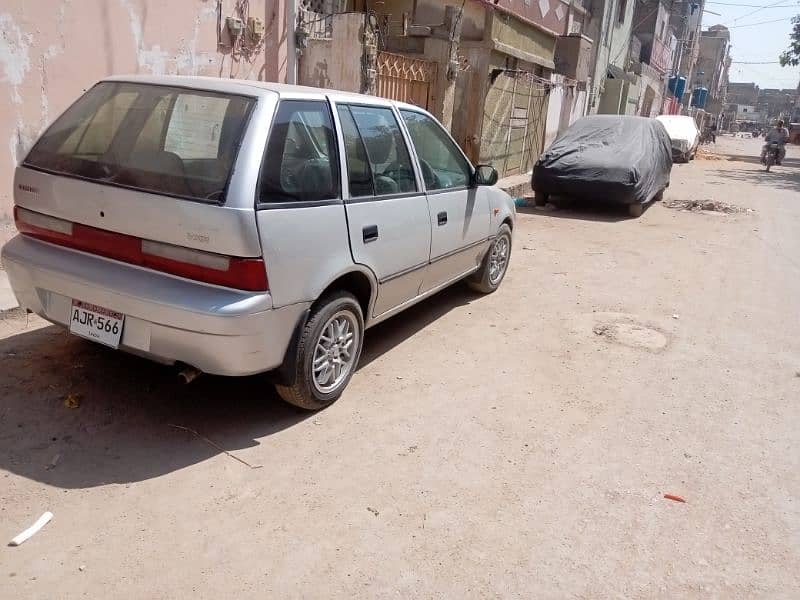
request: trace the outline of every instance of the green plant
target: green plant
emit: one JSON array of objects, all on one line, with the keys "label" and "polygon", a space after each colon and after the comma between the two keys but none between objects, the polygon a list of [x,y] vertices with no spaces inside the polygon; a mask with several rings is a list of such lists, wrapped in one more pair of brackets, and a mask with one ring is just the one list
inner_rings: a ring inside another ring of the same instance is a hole
[{"label": "green plant", "polygon": [[800,65],[800,14],[792,18],[793,27],[789,37],[790,37],[790,44],[788,49],[779,55],[779,61],[782,66],[796,66]]}]

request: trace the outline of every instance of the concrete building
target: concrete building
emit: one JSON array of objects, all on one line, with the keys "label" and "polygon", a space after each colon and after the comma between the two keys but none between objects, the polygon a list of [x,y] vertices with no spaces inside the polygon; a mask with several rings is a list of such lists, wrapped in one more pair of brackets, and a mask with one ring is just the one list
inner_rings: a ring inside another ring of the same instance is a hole
[{"label": "concrete building", "polygon": [[695,77],[700,51],[700,43],[702,23],[702,17],[705,6],[705,0],[673,0],[670,7],[671,18],[671,25],[677,38],[677,47],[674,57],[672,73],[686,78],[685,94],[680,100],[681,112],[687,112],[690,104],[691,93],[695,86]]},{"label": "concrete building", "polygon": [[788,123],[791,119],[798,102],[798,95],[796,89],[780,89],[764,88],[759,90],[757,109],[760,112],[769,120],[783,119]]},{"label": "concrete building", "polygon": [[[84,91],[106,75],[128,73],[206,75],[284,81],[292,77],[293,37],[288,32],[290,2],[283,0],[250,0],[246,3],[229,0],[210,2],[206,0],[118,0],[53,1],[49,2],[22,0],[4,0],[0,9],[0,60],[3,66],[0,79],[0,161],[0,246],[13,235],[11,182],[15,165],[23,159],[33,142],[43,129]],[[242,36],[233,40],[225,23],[228,16],[239,20],[246,28]],[[246,30],[248,18],[259,19],[251,22],[263,34],[251,36]]]},{"label": "concrete building", "polygon": [[638,76],[626,70],[630,63],[630,48],[635,0],[598,0],[593,2],[588,17],[584,22],[584,34],[594,41],[591,58],[592,70],[592,78],[589,96],[589,113],[636,114],[640,93]]},{"label": "concrete building", "polygon": [[730,35],[728,29],[721,25],[716,25],[701,33],[700,42],[700,49],[695,78],[695,87],[703,87],[708,89],[708,98],[704,109],[716,118],[722,113],[727,102],[728,78],[730,63]]},{"label": "concrete building", "polygon": [[[634,14],[633,38],[631,43],[633,64],[631,69],[641,77],[642,95],[638,113],[642,116],[657,116],[662,113],[664,100],[663,95],[666,88],[666,74],[671,68],[677,43],[670,21],[670,0],[660,0],[653,2],[637,2]],[[640,48],[638,54],[633,55],[636,48]]]},{"label": "concrete building", "polygon": [[733,114],[736,121],[751,121],[757,123],[761,123],[765,117],[762,113],[760,113],[754,105],[748,105],[731,103],[733,104],[729,104],[729,109]]},{"label": "concrete building", "polygon": [[759,86],[751,82],[747,83],[733,82],[729,82],[728,86],[727,99],[730,104],[741,104],[747,106],[754,106],[758,104],[759,90]]},{"label": "concrete building", "polygon": [[550,77],[554,85],[550,87],[545,138],[545,147],[579,118],[586,114],[588,101],[588,84],[590,80],[592,40],[576,31],[564,36],[560,36],[557,41],[555,57],[555,73]]},{"label": "concrete building", "polygon": [[[569,0],[543,0],[533,3],[508,0],[388,0],[368,3],[373,18],[365,17],[363,0],[351,0],[334,7],[345,12],[327,17],[310,15],[308,23],[329,19],[331,25],[320,31],[309,30],[299,61],[300,83],[368,93],[414,103],[427,108],[441,120],[473,161],[493,163],[503,177],[528,172],[544,146],[548,120],[553,131],[561,122],[562,107],[582,112],[581,95],[576,81],[556,77],[555,55],[557,40],[571,30],[582,28],[583,9]],[[558,103],[549,113],[549,101],[557,96]]]}]

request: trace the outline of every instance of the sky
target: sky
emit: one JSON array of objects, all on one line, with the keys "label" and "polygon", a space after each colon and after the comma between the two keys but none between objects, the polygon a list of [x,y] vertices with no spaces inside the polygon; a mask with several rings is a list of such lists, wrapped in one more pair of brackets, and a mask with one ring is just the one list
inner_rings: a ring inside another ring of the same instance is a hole
[{"label": "sky", "polygon": [[[722,24],[730,28],[732,64],[729,73],[729,81],[734,82],[755,82],[762,88],[796,88],[800,79],[800,67],[782,67],[777,63],[780,53],[789,47],[789,36],[792,26],[790,22],[791,16],[800,15],[800,0],[720,0],[716,2],[706,0],[703,22],[704,29],[716,24]],[[771,63],[775,64],[741,64],[736,61]],[[710,14],[710,10],[720,15]],[[744,4],[750,6],[733,6]],[[763,21],[776,21],[768,23]]]}]

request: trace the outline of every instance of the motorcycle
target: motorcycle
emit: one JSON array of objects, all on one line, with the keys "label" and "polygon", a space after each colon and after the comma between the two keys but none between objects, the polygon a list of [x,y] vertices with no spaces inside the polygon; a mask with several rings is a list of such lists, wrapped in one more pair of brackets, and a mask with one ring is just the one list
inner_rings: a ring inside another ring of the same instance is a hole
[{"label": "motorcycle", "polygon": [[772,165],[775,164],[780,164],[780,145],[776,142],[771,142],[768,147],[765,157],[764,163],[766,166],[766,172],[769,172]]}]

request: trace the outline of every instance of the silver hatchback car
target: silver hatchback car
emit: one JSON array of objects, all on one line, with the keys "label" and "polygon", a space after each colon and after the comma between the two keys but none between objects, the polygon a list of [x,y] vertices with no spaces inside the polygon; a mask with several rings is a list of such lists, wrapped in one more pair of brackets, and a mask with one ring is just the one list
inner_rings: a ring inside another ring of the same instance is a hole
[{"label": "silver hatchback car", "polygon": [[15,221],[20,234],[5,246],[1,256],[19,304],[82,337],[165,363],[182,363],[202,372],[235,377],[270,371],[283,399],[313,411],[339,398],[357,366],[366,329],[463,278],[479,292],[490,293],[500,285],[509,263],[515,214],[512,198],[494,186],[498,173],[490,166],[473,167],[441,125],[421,108],[374,97],[268,83],[193,77],[112,77],[92,87],[47,129],[15,172]]}]

